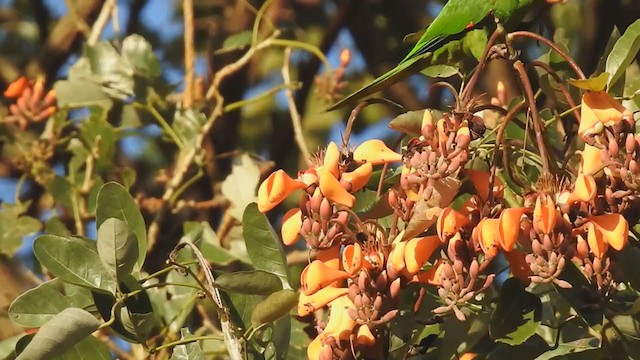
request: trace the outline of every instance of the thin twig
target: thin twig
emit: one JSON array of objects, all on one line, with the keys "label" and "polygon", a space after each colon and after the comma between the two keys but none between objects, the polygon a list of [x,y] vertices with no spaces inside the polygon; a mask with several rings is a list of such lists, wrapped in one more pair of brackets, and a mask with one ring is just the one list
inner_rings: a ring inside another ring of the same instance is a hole
[{"label": "thin twig", "polygon": [[87,46],[93,46],[97,44],[103,31],[111,17],[111,15],[116,4],[116,0],[106,0],[92,28],[91,29],[90,34],[87,40]]},{"label": "thin twig", "polygon": [[528,31],[518,31],[507,34],[507,42],[510,43],[513,38],[520,37],[528,37],[543,43],[548,46],[556,52],[562,57],[566,60],[578,77],[583,80],[586,79],[585,75],[581,69],[573,59],[561,49],[558,45],[542,36]]},{"label": "thin twig", "polygon": [[194,40],[194,25],[193,0],[183,0],[184,34],[184,44],[185,78],[185,85],[183,97],[183,108],[189,108],[193,105],[194,75],[194,61],[195,57]]},{"label": "thin twig", "polygon": [[294,133],[294,138],[298,146],[307,166],[312,166],[311,155],[308,150],[302,130],[301,118],[296,106],[291,84],[291,79],[289,67],[291,52],[291,48],[287,47],[284,52],[284,56],[282,70],[281,70],[285,86],[285,93],[286,95]]},{"label": "thin twig", "polygon": [[464,88],[460,96],[462,103],[458,103],[459,105],[466,104],[470,98],[481,73],[485,66],[488,62],[489,58],[489,53],[491,49],[497,40],[498,36],[504,32],[504,30],[502,26],[498,24],[496,29],[491,36],[485,48],[482,56],[480,62],[476,68],[469,82]]},{"label": "thin twig", "polygon": [[580,122],[581,118],[578,108],[575,103],[568,90],[564,85],[558,74],[547,64],[540,61],[536,60],[531,62],[531,65],[534,66],[539,67],[545,70],[549,75],[553,77],[557,84],[559,89],[562,93],[565,98],[577,121]]},{"label": "thin twig", "polygon": [[550,169],[549,166],[549,162],[542,132],[543,132],[541,120],[537,108],[536,102],[531,85],[524,66],[522,62],[518,60],[514,64],[513,66],[518,73],[528,104],[532,116],[536,140],[542,161],[544,174],[549,174]]}]

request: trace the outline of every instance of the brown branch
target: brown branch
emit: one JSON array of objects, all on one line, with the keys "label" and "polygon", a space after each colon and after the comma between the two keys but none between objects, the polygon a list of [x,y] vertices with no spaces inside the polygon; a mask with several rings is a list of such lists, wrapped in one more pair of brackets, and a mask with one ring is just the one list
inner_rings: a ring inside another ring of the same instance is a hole
[{"label": "brown branch", "polygon": [[294,138],[297,145],[307,166],[312,166],[312,157],[308,150],[302,129],[302,124],[301,116],[297,108],[294,97],[291,83],[291,79],[289,67],[291,52],[291,48],[287,47],[284,52],[283,65],[281,71],[286,88],[285,90],[294,133]]},{"label": "brown branch", "polygon": [[183,99],[183,103],[182,104],[184,108],[189,108],[193,105],[194,63],[195,58],[194,39],[194,23],[193,0],[183,0],[184,32],[185,81]]}]

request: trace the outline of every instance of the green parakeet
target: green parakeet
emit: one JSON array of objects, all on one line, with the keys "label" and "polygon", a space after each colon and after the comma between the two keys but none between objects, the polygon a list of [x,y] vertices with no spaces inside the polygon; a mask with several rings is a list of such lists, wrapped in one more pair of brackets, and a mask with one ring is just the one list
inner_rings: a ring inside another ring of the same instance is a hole
[{"label": "green parakeet", "polygon": [[425,31],[412,49],[398,65],[359,90],[334,104],[326,111],[331,111],[348,104],[352,104],[363,97],[370,95],[403,79],[421,70],[430,64],[431,56],[434,52],[446,45],[453,40],[459,39],[484,22],[491,19],[491,15],[508,29],[513,23],[517,23],[531,7],[542,4],[558,2],[562,0],[449,0],[438,15]]}]

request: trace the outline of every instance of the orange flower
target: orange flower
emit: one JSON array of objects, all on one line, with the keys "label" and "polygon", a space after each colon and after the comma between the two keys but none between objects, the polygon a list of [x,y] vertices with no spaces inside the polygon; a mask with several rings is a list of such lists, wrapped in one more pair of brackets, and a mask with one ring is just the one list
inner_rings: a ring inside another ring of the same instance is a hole
[{"label": "orange flower", "polygon": [[439,216],[436,227],[437,227],[437,233],[441,241],[445,242],[449,239],[456,233],[464,226],[469,223],[468,217],[461,213],[457,211],[450,208],[444,208]]},{"label": "orange flower", "polygon": [[596,247],[601,248],[601,243],[605,242],[610,245],[615,249],[619,251],[625,246],[628,240],[629,224],[623,216],[619,214],[607,214],[589,218],[592,225],[589,230],[588,241],[591,248],[592,242]]},{"label": "orange flower", "polygon": [[356,324],[356,323],[349,315],[347,310],[350,308],[355,308],[355,306],[346,294],[332,301],[329,320],[323,332],[318,336],[323,340],[331,336],[339,340],[348,340]]},{"label": "orange flower", "polygon": [[340,259],[340,253],[341,249],[340,245],[337,245],[327,249],[319,250],[316,253],[316,260],[322,261],[326,265],[334,269],[339,270],[341,262]]},{"label": "orange flower", "polygon": [[440,284],[441,273],[442,273],[444,266],[444,259],[438,259],[430,269],[415,275],[412,277],[411,281],[420,283],[432,285],[436,286]]},{"label": "orange flower", "polygon": [[288,176],[284,171],[280,169],[270,175],[260,186],[258,192],[258,207],[261,212],[266,212],[272,209],[280,203],[293,192],[296,190],[303,189],[307,187],[305,184]]},{"label": "orange flower", "polygon": [[306,295],[301,291],[298,303],[298,316],[305,316],[322,308],[337,298],[347,294],[348,290],[347,288],[328,287],[321,289],[311,295]]},{"label": "orange flower", "polygon": [[581,118],[578,133],[584,136],[594,135],[601,133],[605,126],[612,126],[620,121],[633,118],[631,112],[623,107],[620,103],[613,99],[610,95],[603,91],[586,91],[583,95],[581,109]]},{"label": "orange flower", "polygon": [[23,76],[17,79],[11,83],[9,85],[5,91],[4,94],[5,97],[11,99],[15,99],[19,98],[22,94],[29,86],[29,79]]},{"label": "orange flower", "polygon": [[325,168],[323,168],[318,170],[319,185],[322,193],[326,198],[335,203],[349,207],[353,207],[356,198],[348,192],[331,172]]},{"label": "orange flower", "polygon": [[533,225],[535,230],[543,234],[550,234],[554,230],[557,219],[557,213],[554,201],[553,200],[550,195],[542,193],[537,197],[533,214]]},{"label": "orange flower", "polygon": [[293,208],[286,212],[284,216],[281,230],[282,240],[285,245],[293,245],[297,240],[299,236],[300,231],[302,224],[302,216],[300,208]]},{"label": "orange flower", "polygon": [[588,232],[587,239],[590,251],[597,257],[600,258],[605,254],[607,249],[609,245],[605,240],[603,235],[601,232],[597,231],[596,226],[591,223],[588,226]]},{"label": "orange flower", "polygon": [[[478,194],[483,202],[486,202],[488,199],[489,191],[489,187],[490,173],[486,171],[475,170],[471,169],[466,169],[465,171],[469,179],[472,183]],[[493,194],[498,197],[501,197],[504,190],[504,186],[501,181],[497,176],[494,181]]]},{"label": "orange flower", "polygon": [[353,155],[354,160],[359,163],[369,162],[376,165],[392,162],[397,162],[402,160],[402,155],[388,148],[383,141],[377,139],[373,139],[364,142],[354,150]]},{"label": "orange flower", "polygon": [[405,268],[405,251],[407,243],[406,241],[397,241],[392,244],[392,250],[389,256],[388,262],[387,266],[389,267],[398,274],[402,273]]},{"label": "orange flower", "polygon": [[505,251],[510,252],[514,247],[519,235],[521,218],[527,210],[526,208],[510,208],[502,211],[499,220],[499,242],[501,246]]},{"label": "orange flower", "polygon": [[404,254],[405,270],[411,275],[417,274],[426,263],[433,253],[441,244],[440,239],[437,235],[432,235],[419,238],[415,238],[408,241],[405,248]]},{"label": "orange flower", "polygon": [[343,269],[349,274],[353,276],[359,272],[362,267],[363,263],[362,249],[360,243],[355,243],[346,246],[343,251],[342,257],[342,261]]},{"label": "orange flower", "polygon": [[339,167],[340,155],[340,151],[337,146],[334,142],[330,142],[325,150],[325,154],[322,167],[321,168],[328,170],[333,176],[337,178],[340,174]]},{"label": "orange flower", "polygon": [[483,218],[478,224],[476,228],[474,228],[472,236],[478,244],[479,243],[485,255],[491,258],[497,255],[500,246],[499,235],[499,229],[500,219]]},{"label": "orange flower", "polygon": [[319,260],[315,260],[310,264],[301,272],[301,291],[306,295],[310,295],[327,286],[335,282],[349,278],[351,276],[346,272],[335,269]]},{"label": "orange flower", "polygon": [[582,160],[581,172],[588,175],[595,175],[601,173],[603,165],[601,154],[601,150],[597,147],[586,144],[581,154]]},{"label": "orange flower", "polygon": [[367,183],[371,177],[373,170],[373,164],[368,162],[361,165],[354,170],[350,172],[343,173],[340,180],[345,186],[348,191],[352,193],[356,192],[363,188]]},{"label": "orange flower", "polygon": [[580,173],[577,178],[575,184],[574,190],[570,194],[567,199],[567,203],[580,202],[588,202],[594,199],[596,195],[597,191],[596,183],[594,178],[590,175],[585,175],[584,173]]}]

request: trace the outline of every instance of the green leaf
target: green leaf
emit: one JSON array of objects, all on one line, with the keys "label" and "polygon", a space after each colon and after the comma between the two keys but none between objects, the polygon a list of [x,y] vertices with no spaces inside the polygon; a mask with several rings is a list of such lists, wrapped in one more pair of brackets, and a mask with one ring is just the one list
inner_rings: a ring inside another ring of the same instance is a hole
[{"label": "green leaf", "polygon": [[231,206],[228,210],[231,216],[238,220],[242,220],[243,213],[246,206],[253,202],[257,201],[256,190],[260,181],[260,167],[246,154],[234,158],[231,173],[225,179],[222,184],[221,191],[224,196],[231,201]]},{"label": "green leaf", "polygon": [[274,230],[265,215],[259,211],[256,204],[252,203],[246,207],[243,217],[243,234],[245,241],[248,254],[255,268],[261,270],[275,274],[280,278],[285,289],[291,289],[288,278],[288,269],[286,263],[286,259],[282,245]]},{"label": "green leaf", "polygon": [[247,30],[228,36],[224,41],[222,47],[223,49],[228,48],[234,48],[246,46],[251,44],[252,38],[252,31]]},{"label": "green leaf", "polygon": [[37,232],[41,229],[42,225],[40,221],[30,216],[21,215],[26,209],[20,205],[5,204],[0,205],[0,253],[12,257],[23,243],[23,237]]},{"label": "green leaf", "polygon": [[621,251],[616,254],[616,263],[624,273],[625,275],[624,279],[632,286],[635,291],[640,291],[640,267],[637,265],[640,264],[640,248],[630,244],[629,246],[625,246]]},{"label": "green leaf", "polygon": [[91,297],[86,289],[80,287],[70,286],[63,286],[62,280],[57,278],[52,280],[45,282],[34,288],[27,291],[14,300],[8,310],[9,316],[15,323],[23,327],[32,328],[40,327],[63,310],[71,307],[87,309],[93,305]]},{"label": "green leaf", "polygon": [[105,41],[93,46],[85,47],[85,55],[88,60],[90,69],[92,73],[91,78],[101,84],[104,92],[114,98],[121,99],[126,99],[134,94],[134,88],[135,84],[133,79],[134,71],[131,65],[116,50],[111,43]]},{"label": "green leaf", "polygon": [[455,75],[459,75],[460,73],[458,68],[453,66],[447,65],[432,65],[422,70],[421,73],[426,76],[432,78],[448,78]]},{"label": "green leaf", "polygon": [[398,131],[411,135],[420,135],[421,133],[422,122],[424,117],[427,112],[431,112],[428,114],[434,116],[433,110],[427,109],[422,109],[424,110],[410,111],[399,115],[390,122],[388,126],[392,129]]},{"label": "green leaf", "polygon": [[[178,345],[173,348],[172,354],[170,360],[204,360],[204,354],[198,342],[194,341],[183,345]],[[187,328],[181,328],[181,340],[189,339],[189,338],[193,337]]]},{"label": "green leaf", "polygon": [[138,257],[136,262],[137,268],[142,268],[146,256],[147,246],[147,238],[145,222],[136,202],[126,189],[120,184],[113,182],[109,182],[102,186],[97,197],[96,220],[96,225],[98,229],[107,218],[116,218],[127,223],[128,227],[136,236],[138,249]]},{"label": "green leaf", "polygon": [[105,93],[100,85],[95,82],[88,79],[72,79],[67,80],[59,80],[54,85],[54,89],[58,105],[63,108],[68,108],[72,109],[90,106],[99,106],[106,109],[110,109],[113,104],[113,100]]},{"label": "green leaf", "polygon": [[607,73],[612,74],[608,82],[609,87],[616,83],[625,73],[628,66],[632,63],[640,49],[640,20],[636,20],[633,24],[631,24],[616,43],[608,56],[605,68]]},{"label": "green leaf", "polygon": [[136,34],[127,36],[123,41],[122,46],[122,55],[125,61],[128,62],[133,69],[135,73],[143,77],[152,78],[159,76],[161,73],[161,66],[159,60],[153,51],[150,43],[143,37]]},{"label": "green leaf", "polygon": [[[98,312],[105,322],[110,320],[112,308],[116,302],[116,299],[113,295],[92,291],[92,295]],[[125,327],[121,318],[121,312],[116,312],[114,320],[109,327],[113,331],[120,337],[126,341],[132,343],[140,343],[136,334],[129,331]]]},{"label": "green leaf", "polygon": [[110,292],[114,292],[116,288],[116,284],[115,280],[102,265],[96,246],[96,242],[89,240],[78,238],[71,238],[52,235],[44,235],[37,238],[34,243],[33,248],[34,254],[41,264],[61,279],[69,283],[98,290]]},{"label": "green leaf", "polygon": [[500,296],[496,308],[491,316],[490,329],[491,338],[496,341],[506,343],[510,345],[517,345],[521,344],[534,334],[540,323],[542,308],[542,304],[540,300],[537,296],[526,291],[522,286],[517,278],[509,278],[504,283],[500,291]]},{"label": "green leaf", "polygon": [[[110,351],[106,344],[95,337],[91,336],[87,336],[86,338],[68,349],[62,354],[56,357],[55,360],[83,360],[87,359],[96,360],[111,360],[112,358]],[[15,352],[18,354],[22,353],[27,345],[33,340],[34,335],[24,335],[15,346]]]},{"label": "green leaf", "polygon": [[282,290],[282,283],[279,277],[271,273],[259,270],[255,270],[251,271],[240,271],[222,274],[216,278],[214,285],[222,290],[250,295],[268,295],[277,291]]},{"label": "green leaf", "polygon": [[597,76],[585,80],[579,79],[569,79],[568,82],[572,85],[581,89],[591,91],[605,91],[608,81],[610,77],[610,73],[604,72]]},{"label": "green leaf", "polygon": [[139,282],[133,276],[129,275],[124,277],[123,281],[119,284],[123,293],[128,293],[137,292],[136,294],[127,298],[124,302],[124,306],[121,310],[121,320],[125,328],[132,333],[136,335],[137,339],[141,342],[145,341],[158,329],[158,322],[151,303],[147,290],[143,290]]},{"label": "green leaf", "polygon": [[273,322],[283,317],[288,314],[290,310],[297,306],[299,293],[289,289],[284,289],[270,295],[265,299],[256,305],[251,316],[251,322],[254,328],[263,324]]},{"label": "green leaf", "polygon": [[84,140],[82,144],[86,154],[80,158],[82,166],[85,166],[88,153],[87,147],[98,154],[93,154],[93,157],[97,155],[96,162],[96,167],[98,170],[105,169],[110,169],[113,165],[113,158],[116,148],[116,142],[119,138],[114,127],[108,121],[107,117],[108,113],[105,109],[97,107],[91,107],[89,116],[80,123],[80,137]]},{"label": "green leaf", "polygon": [[207,119],[205,115],[201,112],[193,109],[188,109],[184,110],[177,110],[174,115],[172,127],[176,134],[183,144],[193,144],[202,130],[203,125],[206,123]]},{"label": "green leaf", "polygon": [[356,201],[354,206],[352,210],[357,214],[360,215],[366,214],[378,205],[382,198],[382,197],[378,198],[376,191],[366,190],[362,190],[355,194]]},{"label": "green leaf", "polygon": [[138,257],[138,249],[135,236],[129,229],[126,222],[116,218],[108,218],[98,227],[97,242],[97,250],[101,261],[109,273],[119,280],[132,272]]},{"label": "green leaf", "polygon": [[65,309],[42,326],[34,336],[32,340],[20,354],[17,359],[51,359],[59,355],[63,354],[66,350],[79,343],[96,330],[102,324],[93,315],[82,309],[73,307]]},{"label": "green leaf", "polygon": [[0,359],[5,360],[13,359],[14,351],[17,343],[24,335],[20,333],[20,334],[9,337],[4,339],[0,341]]}]

